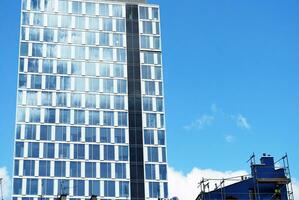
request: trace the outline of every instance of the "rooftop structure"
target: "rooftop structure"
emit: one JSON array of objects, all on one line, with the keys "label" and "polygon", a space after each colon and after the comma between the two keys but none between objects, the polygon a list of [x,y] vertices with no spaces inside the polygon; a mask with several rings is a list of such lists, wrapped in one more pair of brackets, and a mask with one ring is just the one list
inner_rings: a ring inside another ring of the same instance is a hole
[{"label": "rooftop structure", "polygon": [[[260,163],[256,164],[254,155],[250,158],[251,170],[251,174],[237,177],[226,178],[220,179],[203,179],[200,183],[201,192],[195,200],[269,200],[273,199],[278,200],[294,200],[293,192],[291,183],[291,179],[287,155],[275,162],[273,157],[269,155],[264,154],[260,159]],[[216,182],[214,191],[209,189],[214,186],[209,186],[211,182]]]}]

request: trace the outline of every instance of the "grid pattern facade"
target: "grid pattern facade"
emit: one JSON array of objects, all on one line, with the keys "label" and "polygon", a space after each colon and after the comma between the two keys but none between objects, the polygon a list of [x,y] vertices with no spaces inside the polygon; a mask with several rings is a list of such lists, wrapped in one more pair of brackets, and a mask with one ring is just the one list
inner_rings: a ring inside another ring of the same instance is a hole
[{"label": "grid pattern facade", "polygon": [[[74,1],[56,0],[22,0],[19,72],[17,98],[17,108],[14,165],[13,200],[30,199],[53,199],[62,194],[67,194],[69,199],[89,199],[91,195],[97,195],[99,199],[130,199],[130,160],[129,143],[128,94],[126,32],[126,3],[122,2]],[[168,196],[165,136],[163,91],[160,34],[159,13],[158,7],[154,5],[139,4],[139,12],[140,64],[141,70],[142,110],[144,153],[145,199],[149,199]]]}]

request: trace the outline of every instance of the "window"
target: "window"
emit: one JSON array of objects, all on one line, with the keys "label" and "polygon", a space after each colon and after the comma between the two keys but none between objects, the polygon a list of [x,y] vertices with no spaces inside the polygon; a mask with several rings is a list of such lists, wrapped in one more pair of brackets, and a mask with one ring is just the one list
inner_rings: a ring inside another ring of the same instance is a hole
[{"label": "window", "polygon": [[156,175],[155,166],[154,164],[146,164],[145,167],[146,175],[146,179],[150,180],[154,180],[156,179]]},{"label": "window", "polygon": [[47,44],[47,50],[46,54],[48,58],[56,58],[57,56],[57,46],[52,44]]},{"label": "window", "polygon": [[71,133],[70,140],[76,142],[81,141],[81,128],[79,127],[71,127]]},{"label": "window", "polygon": [[37,59],[28,59],[28,72],[33,72],[38,73],[39,64],[39,60]]},{"label": "window", "polygon": [[60,143],[59,146],[59,158],[65,159],[69,159],[70,157],[70,144],[68,144]]},{"label": "window", "polygon": [[114,126],[114,113],[109,111],[104,111],[104,119],[103,121],[104,125],[109,126]]},{"label": "window", "polygon": [[128,199],[129,195],[129,182],[125,181],[120,181],[119,184],[119,193],[120,197],[127,197]]},{"label": "window", "polygon": [[100,168],[101,179],[102,178],[111,178],[111,163],[101,163]]},{"label": "window", "polygon": [[145,94],[148,95],[155,95],[155,82],[151,81],[145,81]]},{"label": "window", "polygon": [[127,113],[125,112],[118,112],[118,126],[127,126],[128,125],[127,122],[128,122],[127,117]]},{"label": "window", "polygon": [[28,145],[28,157],[33,158],[38,158],[39,156],[39,143],[35,143],[29,142]]},{"label": "window", "polygon": [[73,190],[74,196],[84,196],[85,194],[84,195],[85,187],[85,182],[82,180],[74,180],[74,186]]},{"label": "window", "polygon": [[32,28],[31,28],[29,32],[29,40],[34,41],[40,41],[40,29]]},{"label": "window", "polygon": [[103,143],[110,143],[111,139],[111,129],[109,128],[100,128],[100,142]]},{"label": "window", "polygon": [[150,182],[149,185],[149,194],[150,198],[156,198],[160,197],[160,184],[157,182]]},{"label": "window", "polygon": [[80,177],[81,175],[81,162],[70,162],[70,176],[73,177]]},{"label": "window", "polygon": [[153,32],[153,26],[151,21],[145,21],[141,22],[143,23],[143,33],[148,34],[152,34]]},{"label": "window", "polygon": [[167,170],[166,165],[159,165],[160,179],[161,180],[166,180],[167,178]]},{"label": "window", "polygon": [[58,1],[58,11],[63,13],[67,13],[68,11],[68,2],[66,1]]},{"label": "window", "polygon": [[24,143],[22,142],[16,142],[15,151],[16,158],[17,157],[24,157]]},{"label": "window", "polygon": [[157,126],[157,118],[156,114],[148,113],[147,112],[146,117],[147,122],[146,120],[146,126],[149,128],[156,128]]},{"label": "window", "polygon": [[72,43],[77,44],[81,44],[82,42],[82,32],[77,31],[73,31],[71,37],[72,35]]},{"label": "window", "polygon": [[123,110],[125,109],[125,100],[124,96],[114,96],[114,109]]},{"label": "window", "polygon": [[89,91],[94,92],[98,92],[99,90],[99,79],[95,78],[89,78]]},{"label": "window", "polygon": [[110,95],[101,95],[100,98],[100,107],[103,109],[110,109]]},{"label": "window", "polygon": [[148,36],[141,35],[141,39],[140,37],[141,43],[141,48],[150,49],[150,37]]},{"label": "window", "polygon": [[78,91],[85,91],[85,79],[83,78],[75,78],[75,90]]},{"label": "window", "polygon": [[124,163],[116,163],[115,166],[115,174],[116,178],[123,179],[127,178],[126,177],[126,164]]},{"label": "window", "polygon": [[77,159],[85,159],[85,146],[82,144],[74,144],[74,158]]},{"label": "window", "polygon": [[104,195],[110,197],[115,197],[115,182],[113,181],[104,181]]},{"label": "window", "polygon": [[82,3],[77,1],[73,1],[72,4],[72,13],[75,14],[81,14],[82,10]]},{"label": "window", "polygon": [[101,4],[103,3],[99,4],[100,15],[103,16],[109,16],[109,9],[108,4]]},{"label": "window", "polygon": [[42,76],[40,75],[31,75],[31,88],[34,89],[41,89],[41,83],[42,79],[41,81]]},{"label": "window", "polygon": [[31,0],[30,3],[30,9],[34,11],[39,11],[41,8],[41,0]]},{"label": "window", "polygon": [[74,123],[77,124],[85,124],[85,111],[83,110],[75,110],[74,113]]},{"label": "window", "polygon": [[112,145],[104,145],[104,160],[115,160],[114,146]]},{"label": "window", "polygon": [[90,94],[86,94],[85,99],[85,107],[88,108],[96,108],[96,102],[97,96],[95,95]]},{"label": "window", "polygon": [[95,8],[96,8],[95,4],[90,2],[86,2],[86,14],[91,15],[95,15],[96,11]]},{"label": "window", "polygon": [[24,164],[23,173],[24,176],[34,176],[35,170],[35,161],[33,160],[24,160]]},{"label": "window", "polygon": [[146,7],[140,7],[140,19],[149,19],[149,17],[148,8]]},{"label": "window", "polygon": [[115,17],[122,17],[122,7],[123,6],[119,5],[114,4],[113,6],[112,4],[112,15]]},{"label": "window", "polygon": [[158,144],[161,145],[165,145],[165,131],[163,130],[158,130]]},{"label": "window", "polygon": [[162,147],[162,162],[166,162],[166,148],[164,147]]},{"label": "window", "polygon": [[73,107],[80,108],[81,106],[81,94],[77,94],[73,93],[71,95],[71,106]]},{"label": "window", "polygon": [[[58,42],[63,43],[67,43],[68,39],[68,32],[64,30],[58,30]],[[69,21],[71,20],[70,16],[62,16],[62,27],[66,27],[66,28],[70,25]],[[62,55],[61,56],[62,58],[65,57],[67,58],[71,56],[64,56],[67,54],[65,54],[66,52],[61,51]],[[62,47],[68,47],[66,46],[60,46]],[[64,50],[63,48],[61,49]]]},{"label": "window", "polygon": [[45,109],[45,114],[44,119],[45,123],[55,123],[56,111],[55,109]]},{"label": "window", "polygon": [[54,5],[55,1],[51,0],[45,0],[44,5],[45,3],[44,7],[45,5],[45,11],[50,11],[50,12],[55,10],[55,3]]},{"label": "window", "polygon": [[54,173],[56,177],[65,177],[66,175],[65,173],[66,169],[66,165],[65,161],[55,161],[55,173]]},{"label": "window", "polygon": [[51,106],[52,104],[52,93],[50,92],[42,92],[41,95],[41,104],[44,106]]},{"label": "window", "polygon": [[78,17],[75,17],[75,19],[76,25],[75,23],[76,27],[76,28],[83,29],[85,28],[85,18],[80,16],[76,16]]},{"label": "window", "polygon": [[85,141],[88,142],[96,142],[96,128],[87,127],[86,129],[85,127]]},{"label": "window", "polygon": [[120,48],[116,49],[116,57],[117,55],[116,59],[117,61],[122,62],[126,62],[126,57],[127,59],[126,54],[126,50],[124,49],[118,49]]},{"label": "window", "polygon": [[97,68],[96,63],[86,63],[85,66],[85,71],[86,75],[91,76],[96,76],[96,66]]},{"label": "window", "polygon": [[58,141],[66,141],[66,127],[64,126],[56,126],[55,129],[55,140]]},{"label": "window", "polygon": [[144,130],[144,143],[147,144],[154,144],[154,131],[152,130]]},{"label": "window", "polygon": [[158,148],[156,147],[148,147],[148,161],[151,162],[158,162]]},{"label": "window", "polygon": [[99,48],[97,47],[89,47],[89,55],[91,60],[95,60],[96,61],[100,59]]},{"label": "window", "polygon": [[26,88],[27,86],[27,75],[21,74],[19,76],[19,88]]},{"label": "window", "polygon": [[57,64],[57,73],[60,74],[67,74],[68,72],[68,68],[67,61],[58,61]]},{"label": "window", "polygon": [[122,47],[123,45],[123,35],[121,34],[113,34],[113,46]]},{"label": "window", "polygon": [[155,53],[151,52],[144,52],[144,63],[147,64],[155,64],[154,59],[154,57]]},{"label": "window", "polygon": [[42,71],[42,72],[47,73],[52,73],[53,71],[53,61],[51,60],[43,60]]},{"label": "window", "polygon": [[89,183],[89,195],[91,196],[93,195],[100,196],[100,181],[90,180]]},{"label": "window", "polygon": [[100,76],[105,77],[109,77],[110,75],[110,68],[109,64],[100,64]]},{"label": "window", "polygon": [[25,125],[25,139],[30,140],[35,140],[36,138],[36,125],[27,125],[29,124]]},{"label": "window", "polygon": [[55,76],[47,75],[46,74],[46,78],[45,76],[46,80],[45,89],[51,90],[55,90],[56,88],[56,78]]},{"label": "window", "polygon": [[45,195],[53,195],[54,189],[54,181],[51,179],[43,179],[42,182],[42,194]]},{"label": "window", "polygon": [[43,16],[45,15],[38,13],[34,13],[33,16],[33,25],[39,26],[43,26],[44,17]]},{"label": "window", "polygon": [[48,16],[48,26],[51,27],[57,27],[58,25],[58,16],[57,15],[49,14],[48,14],[47,18]]},{"label": "window", "polygon": [[70,90],[71,85],[71,81],[70,77],[62,76],[60,79],[60,89],[63,90]]},{"label": "window", "polygon": [[156,20],[159,19],[159,13],[158,8],[152,8],[152,18]]},{"label": "window", "polygon": [[167,183],[163,183],[164,193],[164,198],[167,198],[168,196],[168,184]]},{"label": "window", "polygon": [[43,157],[46,158],[54,158],[54,157],[55,152],[54,143],[44,143],[43,146],[44,146],[43,151]]},{"label": "window", "polygon": [[70,110],[64,109],[60,109],[60,114],[59,112],[60,119],[59,117],[60,123],[66,124],[69,124],[70,122]]},{"label": "window", "polygon": [[115,130],[114,128],[115,142],[118,143],[125,143],[126,141],[125,142],[126,138],[125,129],[121,128],[116,128]]},{"label": "window", "polygon": [[158,112],[162,112],[163,110],[163,98],[156,98],[156,109]]},{"label": "window", "polygon": [[26,194],[29,195],[37,195],[38,191],[38,179],[27,179],[26,188]]},{"label": "window", "polygon": [[123,19],[117,19],[115,20],[116,22],[116,31],[119,32],[125,32],[125,20]]},{"label": "window", "polygon": [[155,37],[157,36],[153,37],[153,48],[156,49],[160,49],[161,45],[160,44],[160,37]]},{"label": "window", "polygon": [[100,146],[98,145],[89,145],[89,160],[100,160],[100,153],[99,155],[100,150]]},{"label": "window", "polygon": [[114,87],[113,80],[111,79],[104,79],[103,82],[103,92],[108,93],[113,93],[114,89]]},{"label": "window", "polygon": [[118,151],[119,149],[119,154],[118,152],[119,156],[119,160],[122,161],[128,161],[128,147],[126,146],[119,146]]},{"label": "window", "polygon": [[14,178],[13,183],[13,193],[16,194],[21,194],[22,192],[22,179],[20,178]]},{"label": "window", "polygon": [[58,179],[58,191],[62,194],[69,194],[69,187],[70,189],[69,184],[69,180],[63,179]]},{"label": "window", "polygon": [[[81,75],[82,73],[82,67],[81,62],[72,62],[71,69],[72,74]],[[83,80],[85,79],[79,81],[84,82]]]},{"label": "window", "polygon": [[126,94],[127,92],[127,84],[126,80],[117,80],[117,93],[122,94]]},{"label": "window", "polygon": [[51,140],[51,126],[47,125],[41,125],[40,128],[40,140],[49,140],[47,141]]},{"label": "window", "polygon": [[106,61],[113,61],[113,49],[111,48],[103,48],[103,60]]},{"label": "window", "polygon": [[50,161],[46,161],[40,160],[39,163],[39,174],[40,178],[42,176],[50,176]]},{"label": "window", "polygon": [[91,45],[95,45],[96,43],[96,33],[94,32],[86,32],[85,34],[86,40],[85,38],[86,44]]},{"label": "window", "polygon": [[30,17],[30,13],[23,12],[22,15],[22,24],[25,25],[29,25]]},{"label": "window", "polygon": [[152,98],[150,97],[143,97],[143,110],[146,111],[153,111],[153,107]]},{"label": "window", "polygon": [[114,77],[118,77],[120,78],[124,77],[124,65],[118,64],[113,64],[113,73]]},{"label": "window", "polygon": [[17,121],[20,122],[24,122],[25,120],[25,108],[19,108],[21,107],[17,108]]},{"label": "window", "polygon": [[90,18],[89,19],[89,28],[93,30],[98,30],[99,28],[99,19],[97,18],[92,17]]},{"label": "window", "polygon": [[85,165],[85,176],[89,178],[94,178],[98,177],[96,176],[96,172],[97,166],[96,168],[96,163],[90,162],[86,162]]}]

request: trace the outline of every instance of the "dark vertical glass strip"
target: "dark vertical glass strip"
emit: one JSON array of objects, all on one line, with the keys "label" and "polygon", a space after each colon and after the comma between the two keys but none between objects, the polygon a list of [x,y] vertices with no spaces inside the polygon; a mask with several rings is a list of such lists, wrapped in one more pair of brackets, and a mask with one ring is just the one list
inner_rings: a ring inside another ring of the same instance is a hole
[{"label": "dark vertical glass strip", "polygon": [[127,51],[128,90],[129,118],[129,134],[130,156],[130,168],[131,200],[144,200],[145,198],[144,176],[143,137],[143,132],[141,96],[141,88],[140,65],[139,33],[138,16],[138,6],[136,5],[126,4],[126,17]]}]

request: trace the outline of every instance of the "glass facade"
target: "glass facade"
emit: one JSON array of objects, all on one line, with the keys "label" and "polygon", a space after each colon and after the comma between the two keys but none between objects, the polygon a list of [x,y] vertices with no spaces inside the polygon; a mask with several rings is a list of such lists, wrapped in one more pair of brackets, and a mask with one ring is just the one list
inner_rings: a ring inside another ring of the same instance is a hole
[{"label": "glass facade", "polygon": [[[130,122],[131,104],[139,104],[129,100],[132,91],[140,96],[140,112],[140,116],[142,148],[138,149],[143,154],[142,163],[144,199],[168,198],[164,103],[159,6],[149,4],[136,4],[138,22],[135,37],[128,40],[128,15],[126,2],[110,2],[74,0],[22,0],[18,89],[14,163],[13,200],[33,199],[45,199],[54,200],[58,195],[67,194],[68,200],[89,199],[91,195],[95,195],[100,199],[130,199],[134,185],[134,171],[131,164],[134,156]],[[139,78],[133,81],[140,86],[140,91],[134,91],[129,82],[130,51],[128,41],[135,42],[140,45],[135,50],[140,58],[137,65]]]}]

